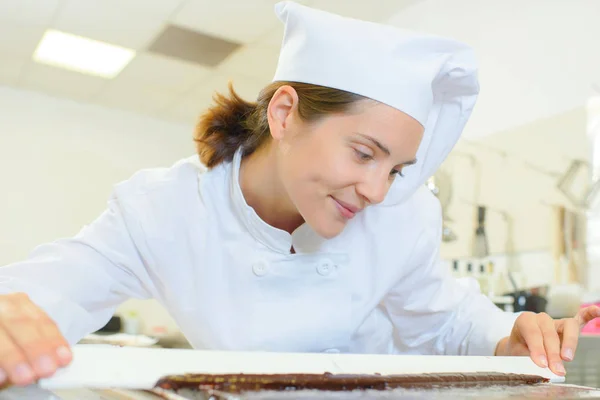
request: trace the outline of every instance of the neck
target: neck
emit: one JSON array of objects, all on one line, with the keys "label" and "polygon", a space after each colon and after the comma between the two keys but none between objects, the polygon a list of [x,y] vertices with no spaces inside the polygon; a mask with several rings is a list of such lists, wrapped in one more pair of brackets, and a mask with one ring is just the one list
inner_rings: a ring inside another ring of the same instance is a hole
[{"label": "neck", "polygon": [[240,167],[240,186],[245,199],[248,205],[253,208],[260,218],[268,224],[274,227],[291,233],[305,222],[287,194],[277,172],[276,149],[272,142],[263,146],[248,156],[242,159]]}]

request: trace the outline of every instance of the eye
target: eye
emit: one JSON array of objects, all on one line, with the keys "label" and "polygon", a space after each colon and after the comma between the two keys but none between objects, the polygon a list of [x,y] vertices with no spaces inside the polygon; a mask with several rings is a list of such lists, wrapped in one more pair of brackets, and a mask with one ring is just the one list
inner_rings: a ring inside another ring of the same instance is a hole
[{"label": "eye", "polygon": [[396,177],[394,176],[399,175],[400,177],[404,177],[404,176],[401,169],[393,169],[390,173],[390,177]]},{"label": "eye", "polygon": [[373,159],[373,156],[369,154],[367,154],[359,150],[355,149],[354,149],[356,156],[362,161],[369,161]]}]

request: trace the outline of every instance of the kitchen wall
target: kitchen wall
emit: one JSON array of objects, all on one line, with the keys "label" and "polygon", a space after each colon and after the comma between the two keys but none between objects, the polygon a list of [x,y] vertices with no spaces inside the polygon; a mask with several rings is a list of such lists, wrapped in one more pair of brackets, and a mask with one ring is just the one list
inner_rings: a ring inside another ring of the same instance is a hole
[{"label": "kitchen wall", "polygon": [[[36,245],[62,237],[72,236],[85,224],[97,217],[105,207],[113,185],[142,168],[168,166],[180,158],[192,155],[194,151],[191,135],[192,127],[168,123],[155,119],[51,97],[44,95],[0,86],[0,266],[23,259]],[[130,301],[122,306],[120,311],[135,309],[143,318],[147,329],[157,325],[164,325],[173,331],[174,325],[166,313],[153,302]]]},{"label": "kitchen wall", "polygon": [[[586,235],[587,239],[586,254],[590,269],[588,277],[588,281],[592,283],[593,286],[598,287],[600,292],[600,201],[595,201],[587,217],[587,228]],[[589,99],[587,107],[587,135],[590,141],[593,155],[592,157],[593,163],[593,176],[596,181],[600,176],[600,93],[597,93]]]},{"label": "kitchen wall", "polygon": [[[452,198],[446,210],[447,215],[455,222],[448,223],[458,237],[456,241],[442,244],[442,256],[447,260],[468,258],[472,252],[476,219],[476,204],[486,205],[487,216],[485,225],[490,252],[503,268],[507,263],[507,253],[514,252],[513,261],[521,285],[534,286],[552,282],[554,278],[554,265],[553,246],[556,230],[556,206],[562,205],[568,209],[581,212],[555,187],[559,179],[574,159],[590,160],[591,148],[586,133],[586,108],[577,108],[561,114],[488,136],[476,142],[462,140],[441,168],[451,176],[452,188]],[[573,186],[573,192],[578,193],[584,186],[580,178]]]}]

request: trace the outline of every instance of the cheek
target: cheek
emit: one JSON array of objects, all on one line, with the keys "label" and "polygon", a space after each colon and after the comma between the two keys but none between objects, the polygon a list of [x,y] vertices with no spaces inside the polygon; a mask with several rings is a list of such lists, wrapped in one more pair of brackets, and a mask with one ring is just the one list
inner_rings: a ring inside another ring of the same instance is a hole
[{"label": "cheek", "polygon": [[339,146],[334,146],[330,141],[316,140],[313,135],[313,140],[297,141],[282,158],[283,170],[281,176],[294,200],[298,202],[312,199],[321,198],[355,183],[360,172],[360,166],[356,163],[350,150]]},{"label": "cheek", "polygon": [[305,178],[307,183],[317,185],[321,191],[327,194],[351,185],[353,181],[352,176],[355,175],[355,167],[349,163],[345,154],[328,154],[319,158],[315,157],[305,166],[306,170]]},{"label": "cheek", "polygon": [[331,155],[327,160],[327,164],[323,166],[322,170],[326,177],[326,180],[331,187],[335,189],[341,189],[355,184],[362,179],[366,171],[365,169],[366,165],[362,165],[356,162],[355,155],[348,150],[340,149],[335,155]]}]

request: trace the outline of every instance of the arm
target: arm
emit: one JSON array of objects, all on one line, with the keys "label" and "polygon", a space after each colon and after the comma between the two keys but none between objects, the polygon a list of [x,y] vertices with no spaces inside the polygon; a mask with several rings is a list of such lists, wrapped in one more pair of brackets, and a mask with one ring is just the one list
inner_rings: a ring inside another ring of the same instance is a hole
[{"label": "arm", "polygon": [[480,293],[462,286],[440,262],[439,255],[441,240],[441,213],[438,208],[438,216],[429,224],[439,229],[424,229],[413,252],[411,271],[399,278],[384,300],[384,304],[394,325],[395,341],[403,352],[417,354],[487,355],[494,355],[497,346],[504,337],[509,336],[518,315],[504,312],[498,308],[486,297]]},{"label": "arm", "polygon": [[70,344],[74,344],[87,334],[102,327],[110,318],[119,304],[130,297],[149,298],[152,291],[151,284],[144,263],[130,234],[128,223],[118,199],[114,196],[109,202],[107,210],[95,221],[73,237],[37,247],[27,260],[0,268],[0,294],[23,292],[53,320]]}]

